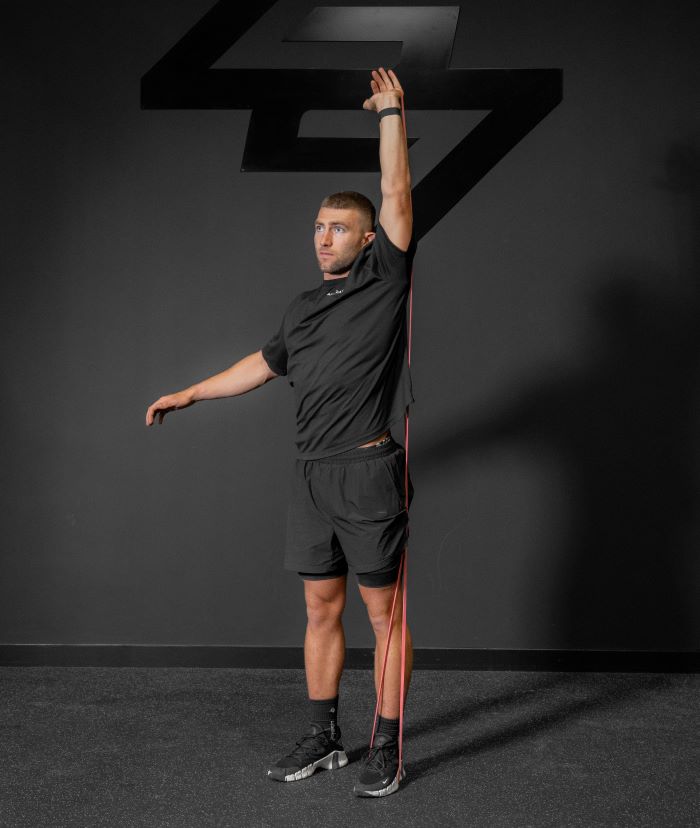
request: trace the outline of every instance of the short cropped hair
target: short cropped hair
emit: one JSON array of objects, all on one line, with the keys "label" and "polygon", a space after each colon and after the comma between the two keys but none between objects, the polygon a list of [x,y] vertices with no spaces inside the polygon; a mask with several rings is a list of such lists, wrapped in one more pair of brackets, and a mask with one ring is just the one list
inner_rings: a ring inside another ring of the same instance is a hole
[{"label": "short cropped hair", "polygon": [[375,224],[376,212],[375,208],[371,200],[359,192],[351,191],[340,191],[324,197],[320,207],[339,209],[356,209],[361,213],[364,219],[365,226],[365,230],[373,230]]}]

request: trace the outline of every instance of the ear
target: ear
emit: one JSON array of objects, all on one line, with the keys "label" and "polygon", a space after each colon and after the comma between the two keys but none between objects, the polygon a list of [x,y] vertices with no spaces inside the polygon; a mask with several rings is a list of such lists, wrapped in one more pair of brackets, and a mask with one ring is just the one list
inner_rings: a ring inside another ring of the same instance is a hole
[{"label": "ear", "polygon": [[376,235],[377,234],[373,231],[367,231],[364,235],[365,238],[363,239],[362,244],[363,247],[367,244],[373,241]]}]

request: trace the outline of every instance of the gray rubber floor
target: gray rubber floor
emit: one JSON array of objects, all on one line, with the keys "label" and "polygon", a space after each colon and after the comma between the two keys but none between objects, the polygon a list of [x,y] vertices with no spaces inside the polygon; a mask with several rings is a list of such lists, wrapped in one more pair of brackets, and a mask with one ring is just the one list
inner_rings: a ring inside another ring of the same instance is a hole
[{"label": "gray rubber floor", "polygon": [[292,670],[69,668],[0,668],[0,826],[10,826],[338,826],[700,826],[700,675],[642,674],[416,671],[406,709],[405,754],[407,778],[397,793],[378,801],[352,796],[358,758],[368,741],[373,710],[371,675],[366,671],[347,671],[342,680],[339,721],[352,764],[338,771],[321,771],[299,783],[278,783],[266,779],[266,765],[287,752],[306,725],[304,672]]}]

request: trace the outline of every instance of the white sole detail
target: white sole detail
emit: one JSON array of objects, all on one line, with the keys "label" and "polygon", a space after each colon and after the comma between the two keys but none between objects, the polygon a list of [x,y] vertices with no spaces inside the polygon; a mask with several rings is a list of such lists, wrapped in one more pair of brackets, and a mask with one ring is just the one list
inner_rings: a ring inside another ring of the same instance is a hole
[{"label": "white sole detail", "polygon": [[343,751],[334,751],[326,756],[306,766],[295,773],[286,775],[283,781],[286,782],[299,781],[310,776],[319,768],[330,770],[338,769],[347,765],[348,761],[347,754]]},{"label": "white sole detail", "polygon": [[384,788],[375,791],[365,790],[358,791],[356,788],[355,792],[357,796],[362,796],[379,797],[391,794],[399,788],[400,781],[404,779],[406,775],[405,767],[404,769],[402,766],[400,774],[398,773],[391,783]]}]

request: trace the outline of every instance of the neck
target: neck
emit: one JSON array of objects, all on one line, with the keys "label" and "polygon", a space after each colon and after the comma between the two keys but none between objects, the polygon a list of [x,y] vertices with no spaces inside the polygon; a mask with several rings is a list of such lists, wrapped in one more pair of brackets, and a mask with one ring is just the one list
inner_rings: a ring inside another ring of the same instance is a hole
[{"label": "neck", "polygon": [[332,280],[345,277],[350,273],[350,269],[343,274],[331,274],[324,272],[324,281]]}]

